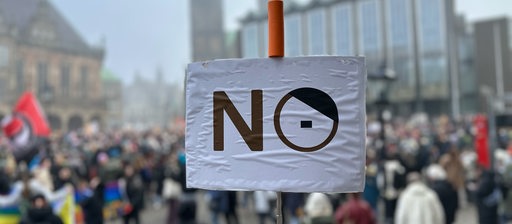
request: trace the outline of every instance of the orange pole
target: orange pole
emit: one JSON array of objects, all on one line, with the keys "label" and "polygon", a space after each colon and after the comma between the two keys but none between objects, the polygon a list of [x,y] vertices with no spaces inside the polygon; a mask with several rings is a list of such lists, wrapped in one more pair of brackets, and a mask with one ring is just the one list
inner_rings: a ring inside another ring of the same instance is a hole
[{"label": "orange pole", "polygon": [[268,3],[268,46],[268,53],[269,57],[284,57],[284,21],[283,4],[283,0],[269,0]]},{"label": "orange pole", "polygon": [[[283,0],[268,0],[268,57],[284,57],[284,21],[283,4]],[[283,224],[283,213],[282,192],[276,192],[277,197],[276,204],[276,224]]]}]

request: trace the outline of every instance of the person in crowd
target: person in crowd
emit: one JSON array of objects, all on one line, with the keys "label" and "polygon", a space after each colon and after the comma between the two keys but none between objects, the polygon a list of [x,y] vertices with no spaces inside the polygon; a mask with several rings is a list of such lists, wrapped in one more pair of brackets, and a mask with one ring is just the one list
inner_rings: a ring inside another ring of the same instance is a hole
[{"label": "person in crowd", "polygon": [[[208,206],[210,210],[210,215],[211,215],[210,219],[212,224],[218,224],[220,215],[226,214],[228,213],[229,201],[228,195],[226,191],[209,191],[207,192],[208,202]],[[229,222],[229,218],[227,221]]]},{"label": "person in crowd", "polygon": [[165,172],[166,168],[166,163],[168,160],[168,156],[164,155],[160,155],[159,157],[158,155],[157,161],[154,167],[152,172],[153,174],[153,180],[155,184],[155,196],[154,200],[153,207],[157,209],[161,207],[163,203],[162,202],[162,195],[164,186],[164,182],[166,178]]},{"label": "person in crowd", "polygon": [[59,171],[58,176],[54,185],[56,189],[59,189],[63,187],[68,184],[72,184],[73,182],[72,177],[73,179],[73,171],[68,167],[62,167]]},{"label": "person in crowd", "polygon": [[405,168],[401,164],[398,159],[398,155],[392,151],[387,151],[387,159],[383,163],[383,167],[379,178],[383,180],[381,184],[381,190],[380,188],[381,195],[384,200],[385,210],[385,223],[389,224],[394,223],[394,219],[397,202],[399,196],[406,183],[405,178]]},{"label": "person in crowd", "polygon": [[377,211],[378,201],[380,195],[378,181],[378,165],[375,159],[376,154],[374,150],[367,150],[366,171],[366,175],[365,188],[363,194],[364,200],[368,202],[372,208],[375,214]]},{"label": "person in crowd", "polygon": [[179,182],[182,188],[183,193],[181,198],[180,196],[180,204],[178,214],[180,223],[185,224],[195,224],[196,222],[197,207],[196,196],[196,189],[186,188],[186,159],[185,154],[182,150],[182,148],[176,149],[178,153],[178,162],[181,172],[180,171]]},{"label": "person in crowd", "polygon": [[445,216],[445,224],[451,224],[455,222],[456,212],[457,211],[459,202],[458,197],[458,193],[450,182],[448,182],[446,177],[447,175],[445,170],[440,165],[434,164],[429,166],[426,171],[428,179],[429,179],[431,188],[435,191],[443,207]]},{"label": "person in crowd", "polygon": [[141,178],[137,175],[135,169],[131,165],[127,165],[124,169],[124,175],[120,182],[121,191],[126,204],[124,210],[123,219],[125,224],[129,224],[133,220],[136,224],[140,224],[140,214],[139,214],[143,207],[143,200],[144,202],[143,191],[144,193],[143,184]]},{"label": "person in crowd", "polygon": [[365,201],[361,199],[360,193],[349,193],[348,196],[348,201],[346,202],[336,210],[335,219],[337,224],[344,224],[348,223],[355,224],[376,224],[375,214],[372,210],[371,206]]},{"label": "person in crowd", "polygon": [[53,181],[50,170],[52,166],[52,163],[50,158],[46,157],[41,160],[41,161],[38,167],[36,167],[33,171],[34,178],[38,180],[38,182],[46,188],[52,191],[54,190],[54,186]]},{"label": "person in crowd", "polygon": [[3,196],[8,195],[11,191],[11,182],[9,177],[4,170],[5,169],[0,169],[0,195]]},{"label": "person in crowd", "polygon": [[21,180],[14,183],[11,188],[10,194],[4,197],[0,197],[0,206],[12,205],[17,202],[20,213],[22,219],[28,219],[28,211],[31,205],[31,198],[35,195],[41,194],[46,198],[44,199],[52,203],[56,201],[64,199],[66,195],[73,191],[73,188],[69,185],[65,186],[58,190],[53,192],[46,188],[30,175],[29,171],[24,171],[20,173],[21,177]]},{"label": "person in crowd", "polygon": [[512,220],[512,162],[509,161],[509,162],[504,165],[504,170],[502,176],[502,182],[501,187],[503,195],[503,199],[500,205],[499,211],[501,222],[502,223],[506,223],[511,220]]},{"label": "person in crowd", "polygon": [[464,190],[465,182],[465,170],[461,160],[460,154],[458,150],[454,145],[451,150],[440,158],[439,163],[444,169],[446,172],[446,178],[448,182],[452,185],[457,192],[459,202],[465,202],[465,188]]},{"label": "person in crowd", "polygon": [[478,219],[480,224],[494,224],[498,223],[498,207],[501,197],[501,193],[496,183],[495,176],[494,172],[485,168],[481,166],[477,166],[476,174],[477,182],[476,186],[470,186],[470,188],[474,188],[476,196],[476,202],[478,214]]},{"label": "person in crowd", "polygon": [[97,155],[97,159],[99,166],[99,176],[103,183],[109,183],[115,181],[122,175],[123,170],[121,162],[118,160],[114,160],[110,159],[110,158],[106,152],[100,151]]},{"label": "person in crowd", "polygon": [[100,181],[98,179],[94,179],[90,182],[85,178],[80,179],[80,180],[76,190],[77,202],[81,207],[83,211],[85,219],[85,224],[104,224],[103,213],[103,209],[102,198],[101,200],[102,195],[98,195],[94,189],[98,186]]},{"label": "person in crowd", "polygon": [[272,222],[275,222],[275,218],[273,215],[271,203],[276,198],[275,193],[271,192],[263,191],[255,191],[253,195],[254,195],[254,204],[255,210],[258,216],[258,223],[261,224],[265,224],[268,219],[272,220]]},{"label": "person in crowd", "polygon": [[445,223],[445,217],[442,205],[435,192],[426,186],[422,181],[419,173],[413,172],[407,176],[408,185],[399,197],[396,210],[395,221],[396,224],[408,224],[412,223],[419,224],[426,224]]},{"label": "person in crowd", "polygon": [[[162,196],[167,200],[168,207],[167,220],[167,224],[174,224],[178,223],[179,199],[182,194],[182,189],[179,183],[179,179],[182,171],[179,165],[178,160],[176,153],[172,153],[165,164],[164,173],[165,178],[172,182],[173,186],[163,186],[162,192]],[[172,187],[175,189],[165,189],[165,187]]]},{"label": "person in crowd", "polygon": [[304,198],[304,194],[300,193],[285,193],[283,194],[284,204],[284,208],[285,208],[283,212],[285,222],[288,221],[288,223],[292,224],[296,224],[300,223],[300,221],[303,215]]},{"label": "person in crowd", "polygon": [[20,222],[22,224],[63,224],[63,221],[57,216],[53,212],[52,207],[48,203],[45,197],[41,194],[37,194],[31,198],[31,206],[28,210],[28,217]]},{"label": "person in crowd", "polygon": [[226,220],[228,220],[227,222],[230,224],[232,223],[237,224],[239,223],[237,212],[236,210],[238,205],[237,192],[233,191],[229,191],[227,192],[228,196],[228,209],[226,214],[225,215]]},{"label": "person in crowd", "polygon": [[334,224],[333,213],[333,209],[330,201],[327,195],[320,193],[311,193],[308,197],[304,209],[307,224]]},{"label": "person in crowd", "polygon": [[445,134],[446,130],[440,130],[434,142],[435,147],[438,149],[438,154],[435,159],[435,161],[441,157],[450,150],[451,146],[451,142],[450,142],[446,133]]}]

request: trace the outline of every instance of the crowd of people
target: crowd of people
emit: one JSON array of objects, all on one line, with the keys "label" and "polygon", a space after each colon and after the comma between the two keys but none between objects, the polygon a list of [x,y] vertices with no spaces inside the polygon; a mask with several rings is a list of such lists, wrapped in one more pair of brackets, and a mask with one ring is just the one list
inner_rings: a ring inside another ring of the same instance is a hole
[{"label": "crowd of people", "polygon": [[[0,209],[16,200],[22,223],[63,223],[51,210],[51,203],[69,192],[74,192],[76,201],[83,213],[83,223],[102,224],[108,219],[122,218],[125,223],[141,223],[141,213],[144,209],[163,208],[167,211],[166,223],[198,223],[198,202],[207,204],[209,223],[246,223],[239,210],[249,210],[260,223],[275,222],[276,194],[272,192],[258,191],[252,192],[202,191],[186,188],[184,133],[182,129],[166,130],[154,129],[145,132],[127,131],[97,132],[89,133],[84,130],[54,136],[36,149],[37,153],[25,161],[18,161],[12,154],[5,136],[0,141]],[[496,152],[495,170],[479,163],[474,148],[474,126],[471,116],[455,121],[443,116],[431,120],[422,114],[405,119],[398,118],[384,123],[368,118],[366,182],[364,192],[347,194],[299,193],[283,193],[283,210],[285,223],[337,224],[406,223],[455,223],[459,209],[475,204],[480,223],[504,223],[512,218],[512,191],[507,191],[512,185],[512,165],[507,147],[512,135],[505,129],[499,131],[500,148]],[[112,197],[119,201],[113,208]]]},{"label": "crowd of people", "polygon": [[[154,130],[142,132],[130,131],[119,131],[107,133],[96,132],[88,134],[85,130],[68,133],[64,135],[55,135],[31,149],[24,149],[28,155],[18,158],[14,154],[8,139],[2,136],[0,140],[0,209],[16,205],[22,223],[62,223],[51,208],[53,202],[61,199],[70,193],[74,194],[76,203],[82,209],[83,223],[100,224],[111,218],[122,218],[125,223],[141,223],[140,212],[146,208],[163,206],[169,204],[170,215],[167,223],[177,223],[178,217],[186,218],[186,214],[179,214],[177,205],[173,207],[170,201],[182,200],[186,193],[193,190],[185,188],[185,168],[184,135],[183,130]],[[163,198],[164,185],[170,181],[180,188]],[[182,213],[186,213],[185,203],[181,204]]]}]

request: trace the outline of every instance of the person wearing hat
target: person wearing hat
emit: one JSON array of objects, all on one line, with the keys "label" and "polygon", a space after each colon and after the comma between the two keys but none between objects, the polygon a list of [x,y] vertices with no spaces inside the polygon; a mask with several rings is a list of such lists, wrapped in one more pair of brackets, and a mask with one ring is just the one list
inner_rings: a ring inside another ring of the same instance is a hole
[{"label": "person wearing hat", "polygon": [[414,171],[407,176],[408,185],[400,196],[398,200],[395,217],[395,224],[440,224],[445,222],[445,217],[442,205],[438,197],[435,192],[426,186],[421,179],[421,175]]},{"label": "person wearing hat", "polygon": [[53,212],[52,207],[48,203],[45,197],[41,194],[37,194],[31,198],[31,206],[28,210],[28,215],[27,219],[20,222],[22,224],[36,224],[40,223],[51,224],[63,224],[63,221],[57,216]]},{"label": "person wearing hat", "polygon": [[427,168],[426,173],[429,180],[431,188],[435,191],[443,207],[445,215],[445,223],[450,224],[455,222],[456,212],[459,206],[458,193],[456,189],[447,179],[447,174],[445,170],[442,166],[437,164],[433,164]]}]

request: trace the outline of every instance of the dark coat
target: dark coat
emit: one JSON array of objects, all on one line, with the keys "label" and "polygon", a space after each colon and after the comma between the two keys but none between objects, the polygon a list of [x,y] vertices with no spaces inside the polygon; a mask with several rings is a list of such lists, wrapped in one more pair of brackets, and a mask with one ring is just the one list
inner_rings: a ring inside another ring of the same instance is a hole
[{"label": "dark coat", "polygon": [[124,179],[126,180],[126,188],[125,190],[126,196],[128,200],[133,207],[133,212],[138,212],[143,209],[144,205],[144,189],[142,181],[139,176],[134,176],[132,177]]},{"label": "dark coat", "polygon": [[284,193],[283,195],[284,201],[283,203],[285,208],[292,214],[296,217],[297,213],[298,209],[303,207],[304,205],[304,194],[302,193]]},{"label": "dark coat", "polygon": [[486,171],[482,174],[479,182],[478,187],[476,191],[476,197],[479,220],[479,224],[494,224],[498,223],[498,202],[494,203],[493,196],[493,192],[497,189],[494,177],[494,173]]},{"label": "dark coat", "polygon": [[227,191],[210,191],[208,192],[211,198],[210,205],[209,204],[210,209],[212,212],[221,213],[228,213],[229,209],[229,196]]},{"label": "dark coat", "polygon": [[28,211],[28,216],[27,220],[21,222],[21,224],[63,224],[62,220],[53,213],[52,208],[48,206],[40,209],[30,208]]},{"label": "dark coat", "polygon": [[91,191],[93,195],[86,195],[86,197],[81,201],[79,203],[83,210],[86,224],[102,224],[104,223],[103,216],[103,207],[102,198],[101,200],[102,195],[98,195],[94,193],[96,192]]},{"label": "dark coat", "polygon": [[448,181],[444,180],[439,180],[441,181],[436,181],[432,183],[432,188],[436,193],[443,207],[445,215],[445,223],[450,224],[454,223],[455,219],[456,212],[458,208],[458,192],[454,188]]}]

